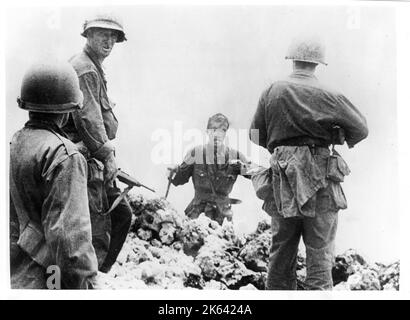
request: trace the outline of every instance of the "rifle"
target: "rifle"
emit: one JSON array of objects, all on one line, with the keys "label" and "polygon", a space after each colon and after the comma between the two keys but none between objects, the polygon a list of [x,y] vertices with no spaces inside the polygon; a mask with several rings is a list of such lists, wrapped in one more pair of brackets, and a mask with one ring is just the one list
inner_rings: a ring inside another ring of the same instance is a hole
[{"label": "rifle", "polygon": [[130,187],[142,187],[150,191],[155,193],[156,191],[144,185],[134,178],[120,169],[118,169],[117,174],[117,179],[121,182],[128,185]]},{"label": "rifle", "polygon": [[169,193],[173,177],[175,172],[172,170],[170,170],[168,178],[168,182],[166,191],[164,199],[165,198],[166,200]]},{"label": "rifle", "polygon": [[115,200],[107,212],[102,215],[107,215],[112,212],[125,197],[128,193],[133,187],[142,187],[150,191],[155,193],[156,191],[144,185],[134,178],[128,174],[123,171],[119,168],[117,172],[117,179],[121,182],[127,185],[127,187]]}]

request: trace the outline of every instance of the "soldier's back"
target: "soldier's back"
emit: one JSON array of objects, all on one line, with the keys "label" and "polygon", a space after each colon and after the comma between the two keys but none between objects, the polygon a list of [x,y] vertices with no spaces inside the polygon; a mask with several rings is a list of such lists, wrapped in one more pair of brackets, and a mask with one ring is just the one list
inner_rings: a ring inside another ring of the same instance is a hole
[{"label": "soldier's back", "polygon": [[13,182],[10,187],[11,197],[20,202],[20,206],[25,209],[32,219],[37,220],[40,218],[39,213],[41,213],[42,201],[46,186],[47,181],[52,178],[53,170],[56,170],[58,165],[72,155],[78,152],[76,146],[70,141],[57,133],[44,129],[25,127],[17,132],[13,137],[10,146],[10,178]]}]

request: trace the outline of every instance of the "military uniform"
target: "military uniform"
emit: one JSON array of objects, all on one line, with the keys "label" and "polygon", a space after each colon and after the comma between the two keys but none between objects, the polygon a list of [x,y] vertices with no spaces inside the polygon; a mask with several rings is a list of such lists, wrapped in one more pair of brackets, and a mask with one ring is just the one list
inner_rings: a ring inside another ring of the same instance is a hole
[{"label": "military uniform", "polygon": [[10,147],[10,202],[11,236],[11,288],[34,289],[47,288],[46,282],[49,275],[45,274],[48,266],[55,265],[61,269],[61,287],[75,289],[92,287],[94,278],[97,274],[97,260],[91,240],[91,232],[87,193],[87,166],[86,161],[72,142],[65,138],[60,130],[55,124],[45,121],[31,120],[25,126],[13,136]]},{"label": "military uniform", "polygon": [[107,216],[102,215],[109,207],[120,193],[119,189],[115,187],[111,188],[105,187],[103,173],[104,167],[102,163],[110,153],[114,152],[114,148],[110,140],[115,138],[118,126],[118,122],[112,110],[114,105],[108,97],[105,75],[101,65],[90,47],[86,45],[83,51],[70,59],[70,61],[78,75],[81,89],[84,97],[84,106],[81,110],[71,113],[68,124],[63,128],[73,142],[81,144],[88,161],[90,174],[88,191],[93,229],[93,242],[96,249],[100,268],[109,269],[116,259],[121,249],[127,235],[131,222],[132,211],[128,203],[125,199]]},{"label": "military uniform", "polygon": [[187,183],[191,177],[195,190],[195,194],[194,198],[185,210],[186,215],[191,218],[196,218],[202,213],[221,224],[225,217],[230,221],[232,217],[231,205],[232,201],[229,196],[238,177],[241,173],[241,170],[230,164],[228,160],[239,160],[246,165],[248,162],[245,157],[240,152],[225,146],[215,153],[213,146],[197,146],[187,153],[183,162],[178,168],[172,182],[176,186]]},{"label": "military uniform", "polygon": [[339,181],[330,180],[327,176],[327,167],[330,154],[329,146],[332,142],[331,132],[332,126],[337,125],[344,129],[347,144],[352,147],[367,136],[368,132],[365,118],[345,96],[321,85],[313,74],[302,70],[296,70],[287,78],[272,84],[261,96],[251,127],[250,137],[254,142],[267,149],[272,155],[270,161],[272,172],[273,194],[264,202],[264,209],[272,215],[273,238],[267,284],[268,289],[296,290],[296,260],[299,242],[302,235],[306,246],[307,264],[306,286],[311,289],[332,289],[331,271],[334,251],[334,243],[337,226],[337,211],[348,207]]}]

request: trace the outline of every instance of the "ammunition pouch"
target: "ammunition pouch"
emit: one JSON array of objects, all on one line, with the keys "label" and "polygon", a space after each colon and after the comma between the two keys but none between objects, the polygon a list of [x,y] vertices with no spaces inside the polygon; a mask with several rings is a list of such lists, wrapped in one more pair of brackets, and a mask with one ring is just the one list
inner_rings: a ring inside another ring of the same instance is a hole
[{"label": "ammunition pouch", "polygon": [[327,163],[326,178],[331,180],[335,182],[342,182],[344,181],[344,177],[350,174],[350,170],[347,164],[341,156],[334,150],[333,149],[333,154],[328,157]]}]

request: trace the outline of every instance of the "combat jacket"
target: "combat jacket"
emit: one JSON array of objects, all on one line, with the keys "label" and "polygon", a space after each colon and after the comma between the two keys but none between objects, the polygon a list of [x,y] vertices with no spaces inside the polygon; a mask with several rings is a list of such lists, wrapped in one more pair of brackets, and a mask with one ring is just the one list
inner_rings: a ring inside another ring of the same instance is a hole
[{"label": "combat jacket", "polygon": [[19,253],[13,250],[11,265],[11,282],[12,288],[46,288],[47,274],[47,268],[52,265],[59,266],[61,273],[61,288],[88,288],[92,286],[94,278],[97,274],[97,260],[91,240],[91,227],[87,193],[87,164],[85,159],[77,150],[74,144],[63,136],[58,127],[51,123],[35,121],[29,121],[26,126],[14,135],[10,147],[10,191],[11,207],[10,222],[13,242],[12,247],[21,249]]},{"label": "combat jacket", "polygon": [[[334,125],[338,125],[344,129],[347,144],[351,147],[368,136],[368,130],[365,118],[349,100],[343,95],[327,88],[320,84],[315,76],[301,71],[294,71],[287,79],[273,83],[262,95],[252,122],[250,136],[253,141],[273,153],[275,146],[286,145],[285,140],[301,137],[308,137],[318,139],[329,145],[331,141],[331,129]],[[251,131],[255,128],[259,131]]]},{"label": "combat jacket", "polygon": [[237,179],[241,172],[228,163],[231,160],[240,160],[245,164],[249,163],[243,154],[226,146],[216,153],[207,146],[197,146],[187,153],[182,164],[178,168],[172,182],[176,186],[187,183],[191,177],[195,190],[195,194],[194,198],[185,210],[186,215],[192,218],[196,218],[203,212],[212,219],[222,223],[225,214],[231,207],[229,196]]},{"label": "combat jacket", "polygon": [[82,140],[94,158],[103,161],[114,148],[110,141],[115,138],[118,126],[118,122],[114,114],[112,109],[114,105],[107,96],[107,84],[104,72],[101,65],[90,47],[86,46],[82,52],[72,57],[69,61],[73,66],[79,78],[80,88],[84,97],[83,108],[72,113],[68,123],[63,129],[72,141],[76,143]]},{"label": "combat jacket", "polygon": [[[331,130],[334,125],[338,125],[344,129],[347,144],[352,147],[368,135],[368,130],[365,118],[347,98],[322,86],[313,75],[300,71],[296,71],[285,80],[273,83],[261,96],[250,130],[250,137],[252,141],[269,150],[272,155],[270,161],[272,172],[273,193],[271,199],[265,199],[264,210],[271,214],[276,212],[285,217],[303,216],[314,217],[316,212],[324,206],[334,212],[347,207],[346,200],[339,181],[333,181],[327,178],[327,167],[330,151],[327,147],[314,147],[306,145],[298,145],[288,144],[287,141],[294,141],[312,138],[325,146],[331,144]],[[315,201],[319,192],[321,201]],[[322,203],[325,198],[327,203]]]}]

